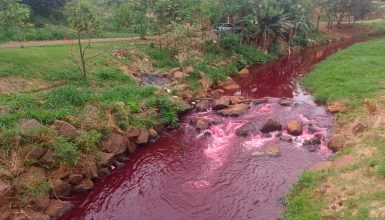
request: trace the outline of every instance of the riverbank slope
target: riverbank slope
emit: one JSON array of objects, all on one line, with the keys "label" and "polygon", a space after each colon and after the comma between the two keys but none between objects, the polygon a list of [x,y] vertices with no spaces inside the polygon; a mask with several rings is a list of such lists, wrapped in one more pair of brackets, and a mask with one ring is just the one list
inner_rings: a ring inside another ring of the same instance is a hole
[{"label": "riverbank slope", "polygon": [[385,185],[385,151],[383,145],[384,141],[385,115],[384,109],[385,105],[384,89],[385,67],[382,63],[385,59],[385,40],[381,39],[357,44],[332,56],[320,64],[308,75],[304,78],[303,83],[306,88],[313,93],[317,101],[327,104],[332,108],[338,108],[339,113],[336,114],[336,131],[329,144],[335,146],[339,152],[328,162],[318,164],[302,175],[286,201],[287,208],[285,219],[385,219],[384,205]]}]

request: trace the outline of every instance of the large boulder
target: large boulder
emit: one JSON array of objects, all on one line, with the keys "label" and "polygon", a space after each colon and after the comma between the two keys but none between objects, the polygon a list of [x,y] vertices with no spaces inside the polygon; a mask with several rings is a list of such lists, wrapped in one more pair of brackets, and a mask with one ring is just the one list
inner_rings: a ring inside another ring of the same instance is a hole
[{"label": "large boulder", "polygon": [[81,183],[81,182],[84,178],[83,175],[79,174],[70,174],[68,178],[68,182],[73,185],[77,185]]},{"label": "large boulder", "polygon": [[287,123],[287,127],[288,133],[294,136],[300,136],[302,134],[303,130],[301,122],[300,122],[297,120],[292,120]]},{"label": "large boulder", "polygon": [[195,107],[198,112],[202,112],[206,111],[210,108],[210,104],[211,104],[209,100],[203,100],[199,102],[198,102]]},{"label": "large boulder", "polygon": [[54,196],[61,198],[69,197],[71,193],[72,188],[71,184],[68,183],[60,179],[55,179],[52,181],[53,185]]},{"label": "large boulder", "polygon": [[196,123],[195,124],[195,128],[196,126],[197,130],[202,131],[208,129],[210,126],[209,122],[203,119],[197,119]]},{"label": "large boulder", "polygon": [[269,101],[269,100],[266,96],[265,98],[255,99],[252,101],[254,105],[258,105],[268,103]]},{"label": "large boulder", "polygon": [[238,136],[247,136],[251,133],[253,133],[259,131],[259,123],[255,121],[251,121],[244,124],[235,131]]},{"label": "large boulder", "polygon": [[272,118],[269,118],[263,125],[261,129],[260,130],[261,132],[266,133],[272,132],[275,131],[281,131],[282,129],[282,124],[279,123],[279,122]]},{"label": "large boulder", "polygon": [[91,190],[94,186],[94,183],[89,179],[83,179],[79,184],[73,187],[73,191],[77,193],[84,192]]},{"label": "large boulder", "polygon": [[328,144],[328,148],[334,152],[337,152],[343,149],[346,141],[345,138],[345,136],[340,134],[335,134],[329,139]]},{"label": "large boulder", "polygon": [[43,125],[36,120],[34,119],[21,119],[19,124],[18,126],[21,133],[25,135],[30,133],[37,129],[39,127]]},{"label": "large boulder", "polygon": [[32,209],[41,211],[46,209],[49,205],[50,202],[49,193],[47,192],[42,195],[37,197],[34,197],[30,198],[28,203],[29,205]]},{"label": "large boulder", "polygon": [[140,133],[135,142],[137,144],[144,144],[148,143],[149,137],[149,132],[147,130],[143,129],[142,129]]},{"label": "large boulder", "polygon": [[214,110],[221,110],[226,108],[230,106],[230,100],[228,96],[221,96],[223,97],[218,98],[220,99],[214,100],[212,108]]},{"label": "large boulder", "polygon": [[98,165],[101,166],[106,166],[110,164],[112,161],[113,163],[114,155],[114,154],[102,152],[97,152],[96,157],[97,162],[98,160]]},{"label": "large boulder", "polygon": [[121,154],[125,152],[127,148],[127,143],[128,141],[126,137],[122,135],[118,134],[112,134],[107,140],[102,143],[102,145],[103,149],[107,151],[109,153],[116,155]]},{"label": "large boulder", "polygon": [[56,220],[58,219],[68,211],[73,208],[73,205],[68,201],[64,201],[58,200],[52,199],[54,200],[51,200],[49,205],[47,209],[45,210],[45,214],[51,217],[52,220]]},{"label": "large boulder", "polygon": [[222,115],[227,116],[237,117],[247,112],[249,108],[249,105],[242,103],[240,104],[236,104],[225,109],[218,111],[218,113]]},{"label": "large boulder", "polygon": [[78,137],[79,135],[79,133],[76,128],[72,125],[65,121],[60,120],[56,120],[54,123],[54,127],[58,132],[61,135],[70,138],[74,139]]},{"label": "large boulder", "polygon": [[293,104],[293,100],[284,98],[284,99],[279,100],[278,104],[282,106],[291,106]]},{"label": "large boulder", "polygon": [[245,77],[245,78],[249,76],[250,75],[250,71],[246,68],[245,68],[240,71],[239,72],[239,76],[241,77]]},{"label": "large boulder", "polygon": [[45,182],[47,181],[46,174],[45,170],[39,167],[37,167],[31,166],[29,170],[19,176],[17,182],[18,182],[18,186],[23,189],[27,188],[32,185],[38,183]]},{"label": "large boulder", "polygon": [[224,87],[223,88],[224,90],[229,91],[238,90],[240,89],[240,85],[236,83],[232,83],[232,84],[227,85]]},{"label": "large boulder", "polygon": [[128,127],[125,133],[128,138],[134,138],[138,137],[140,133],[140,129],[132,126],[131,126],[129,127]]},{"label": "large boulder", "polygon": [[47,149],[44,148],[39,146],[33,145],[28,145],[30,146],[25,146],[23,149],[23,153],[27,159],[33,162],[37,161],[46,153]]}]

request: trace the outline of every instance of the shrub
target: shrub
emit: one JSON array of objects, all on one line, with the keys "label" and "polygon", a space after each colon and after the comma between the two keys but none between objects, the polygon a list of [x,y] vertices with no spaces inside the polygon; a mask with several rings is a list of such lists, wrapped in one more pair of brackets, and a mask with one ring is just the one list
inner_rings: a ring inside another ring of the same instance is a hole
[{"label": "shrub", "polygon": [[222,49],[218,43],[213,41],[214,40],[206,40],[202,45],[202,49],[204,53],[209,54],[209,53],[216,54],[220,54],[222,51]]},{"label": "shrub", "polygon": [[97,147],[102,138],[102,134],[95,130],[93,130],[89,132],[80,136],[78,140],[78,145],[84,153],[91,152],[97,150]]},{"label": "shrub", "polygon": [[146,104],[150,107],[154,107],[159,109],[159,118],[162,123],[171,125],[175,127],[178,125],[179,121],[178,114],[182,109],[178,106],[172,102],[171,102],[169,98],[164,96],[156,96],[155,98],[151,99]]},{"label": "shrub", "polygon": [[257,64],[263,64],[268,62],[272,60],[274,58],[269,54],[265,54],[253,47],[248,45],[243,45],[236,49],[236,53],[242,58],[241,62],[248,64],[246,65]]},{"label": "shrub", "polygon": [[242,40],[239,34],[231,33],[227,33],[222,35],[221,36],[219,43],[221,47],[222,48],[226,50],[230,51],[234,50],[240,46]]},{"label": "shrub", "polygon": [[153,66],[157,68],[173,68],[178,67],[180,66],[179,62],[175,59],[175,55],[178,53],[174,50],[168,49],[161,49],[154,47],[145,47],[145,52],[151,57],[153,62]]},{"label": "shrub", "polygon": [[56,156],[59,160],[67,163],[73,165],[77,163],[80,159],[80,155],[81,157],[79,150],[73,143],[69,142],[65,139],[62,137],[58,137],[60,138],[57,138],[53,145],[54,151]]},{"label": "shrub", "polygon": [[201,79],[200,73],[198,71],[194,71],[190,73],[186,78],[187,81],[189,86],[189,89],[193,91],[199,91],[201,87],[200,79]]},{"label": "shrub", "polygon": [[21,139],[21,135],[20,135],[18,130],[13,128],[14,129],[8,129],[0,130],[0,149],[8,154],[9,152],[10,154],[11,149],[20,145]]},{"label": "shrub", "polygon": [[29,143],[42,144],[49,145],[53,143],[57,135],[57,131],[49,127],[44,126],[40,126],[28,133],[23,135],[23,141],[25,144]]},{"label": "shrub", "polygon": [[27,187],[26,191],[19,196],[18,198],[23,202],[27,203],[30,199],[41,198],[44,194],[53,189],[53,185],[52,184],[48,182],[43,181],[41,182],[36,182],[29,185]]}]

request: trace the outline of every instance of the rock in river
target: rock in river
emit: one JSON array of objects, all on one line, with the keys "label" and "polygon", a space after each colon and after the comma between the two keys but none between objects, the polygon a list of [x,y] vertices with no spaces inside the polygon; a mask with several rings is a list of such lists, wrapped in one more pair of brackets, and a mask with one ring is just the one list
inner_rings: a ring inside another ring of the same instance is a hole
[{"label": "rock in river", "polygon": [[303,130],[301,123],[297,120],[292,120],[287,123],[287,127],[288,133],[294,136],[300,136],[302,134]]},{"label": "rock in river", "polygon": [[219,114],[226,116],[230,116],[237,117],[245,113],[249,109],[249,105],[242,103],[240,104],[236,104],[228,108],[218,111]]},{"label": "rock in river", "polygon": [[261,129],[260,131],[264,133],[270,133],[268,132],[278,131],[282,130],[282,124],[281,124],[277,121],[272,118],[269,118],[264,124]]}]

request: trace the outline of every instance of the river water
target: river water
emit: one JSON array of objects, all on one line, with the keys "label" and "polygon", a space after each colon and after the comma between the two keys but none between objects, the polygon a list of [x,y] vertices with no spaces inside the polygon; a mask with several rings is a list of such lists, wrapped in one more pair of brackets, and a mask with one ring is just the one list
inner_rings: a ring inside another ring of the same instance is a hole
[{"label": "river water", "polygon": [[[313,164],[328,157],[331,153],[325,145],[325,139],[333,128],[333,117],[313,101],[313,97],[302,90],[298,83],[298,78],[309,71],[313,66],[332,54],[353,44],[356,40],[349,40],[317,48],[306,49],[290,57],[283,57],[264,66],[255,66],[251,68],[251,74],[248,78],[236,79],[242,88],[235,94],[254,98],[271,97],[268,103],[253,105],[247,113],[238,118],[227,118],[219,116],[214,112],[192,113],[183,117],[180,128],[163,134],[157,142],[140,148],[135,154],[129,156],[129,160],[123,169],[98,181],[92,191],[77,196],[74,200],[75,208],[64,215],[61,219],[116,220],[156,220],[160,219],[175,220],[222,220],[233,219],[274,220],[282,217],[283,209],[282,199],[301,173]],[[238,137],[234,131],[244,124],[251,121],[262,122],[272,117],[283,124],[292,119],[300,120],[305,126],[304,133],[298,137],[293,137],[293,142],[280,141],[278,132],[267,134],[255,133],[246,137]],[[250,155],[269,142],[277,143],[281,152],[281,157],[257,157]],[[223,122],[200,133],[188,122],[197,118],[219,119]],[[320,145],[314,153],[302,145],[305,140],[309,140],[317,135],[323,137]],[[293,98],[295,105],[281,106],[277,98]],[[310,132],[309,126],[316,128],[316,132]]]}]

